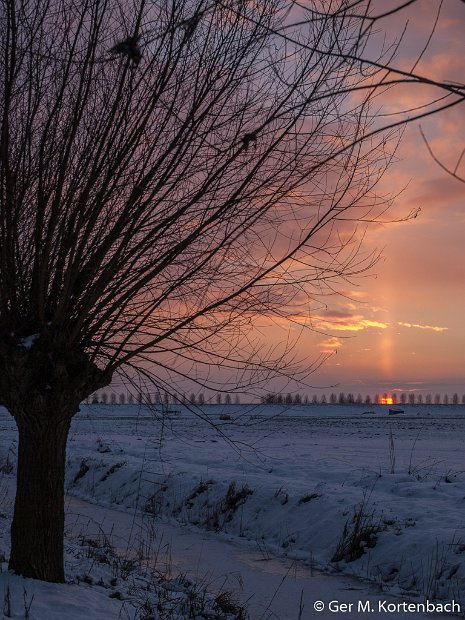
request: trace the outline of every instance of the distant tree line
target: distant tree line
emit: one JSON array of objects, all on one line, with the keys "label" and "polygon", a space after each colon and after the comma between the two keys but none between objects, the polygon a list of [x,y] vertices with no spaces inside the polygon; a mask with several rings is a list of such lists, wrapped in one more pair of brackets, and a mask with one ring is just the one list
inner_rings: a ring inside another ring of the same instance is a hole
[{"label": "distant tree line", "polygon": [[447,393],[442,395],[438,393],[422,395],[411,392],[407,393],[377,394],[373,397],[370,395],[363,396],[359,393],[357,394],[340,392],[339,394],[331,393],[329,397],[325,394],[319,396],[315,394],[310,398],[306,395],[296,394],[270,393],[262,397],[261,404],[278,405],[290,405],[353,404],[361,405],[382,404],[416,404],[437,405],[442,404],[446,405],[451,404],[455,405],[460,404],[465,404],[465,393],[460,397],[456,392],[450,397]]},{"label": "distant tree line", "polygon": [[[384,404],[403,405],[407,404],[428,405],[435,404],[451,405],[465,404],[465,393],[460,397],[457,392],[452,395],[438,393],[434,394],[429,393],[425,395],[405,392],[388,394],[387,393],[362,396],[362,394],[347,393],[341,392],[337,394],[333,392],[328,397],[326,394],[309,396],[298,393],[268,393],[261,398],[261,404],[274,405],[309,405],[342,404],[371,405]],[[131,393],[111,391],[113,392],[95,393],[86,400],[87,404],[139,404],[172,405],[180,404],[193,405],[215,404],[220,405],[240,404],[240,398],[238,394],[220,393],[206,398],[203,393],[195,394],[170,395],[166,392],[153,394],[139,392],[135,394]]]},{"label": "distant tree line", "polygon": [[219,393],[207,399],[203,393],[198,394],[192,393],[191,394],[173,395],[166,392],[153,394],[142,392],[138,392],[134,394],[130,392],[122,392],[118,394],[115,390],[109,393],[106,392],[94,393],[86,400],[87,404],[109,404],[114,405],[118,404],[122,405],[127,404],[170,405],[183,404],[187,405],[222,404],[240,404],[240,399],[239,394]]}]

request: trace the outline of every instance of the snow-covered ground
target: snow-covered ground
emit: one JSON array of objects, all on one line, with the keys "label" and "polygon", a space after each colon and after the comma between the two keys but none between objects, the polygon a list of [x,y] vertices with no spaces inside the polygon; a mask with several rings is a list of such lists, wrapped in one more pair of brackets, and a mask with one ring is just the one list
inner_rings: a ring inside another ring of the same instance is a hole
[{"label": "snow-covered ground", "polygon": [[[434,602],[446,612],[465,609],[465,444],[465,406],[404,405],[405,413],[389,417],[387,406],[370,406],[370,415],[363,406],[205,406],[199,418],[181,405],[162,410],[134,406],[86,405],[74,420],[68,450],[68,506],[67,571],[75,586],[46,586],[34,597],[29,616],[41,620],[63,617],[47,614],[46,608],[60,609],[57,600],[66,601],[67,618],[165,617],[149,614],[156,586],[147,582],[149,572],[171,573],[166,592],[157,591],[159,599],[174,591],[177,608],[173,600],[163,603],[175,610],[170,617],[188,617],[179,600],[192,600],[196,579],[202,581],[210,565],[212,600],[204,602],[203,617],[220,612],[214,600],[220,590],[218,568],[224,568],[224,590],[251,592],[244,580],[252,581],[259,565],[275,577],[251,613],[254,619],[278,617],[298,620],[301,603],[296,593],[302,592],[303,618],[334,617],[339,612],[328,610],[330,599],[354,604],[345,617],[366,616],[367,608],[357,608],[357,601],[372,601],[371,619],[390,613],[377,602],[390,600],[397,617],[411,614],[402,604]],[[2,507],[0,553],[8,554],[7,534],[16,447],[16,428],[6,412],[0,412],[0,464],[3,470],[0,492]],[[15,590],[16,617],[24,617],[27,602],[39,586],[29,581],[24,596],[22,581],[11,576],[3,563],[2,584]],[[204,541],[203,557],[186,559],[185,549],[194,547],[199,538]],[[185,550],[175,547],[173,526],[182,522]],[[319,613],[312,609],[318,593],[327,610]],[[122,581],[124,574],[134,582],[132,592]],[[176,576],[175,565],[186,574],[185,581]],[[266,597],[282,603],[267,608]],[[415,618],[428,617],[415,607]],[[226,594],[220,602],[227,614]],[[357,577],[357,590],[348,578]],[[103,562],[106,553],[113,563]]]}]

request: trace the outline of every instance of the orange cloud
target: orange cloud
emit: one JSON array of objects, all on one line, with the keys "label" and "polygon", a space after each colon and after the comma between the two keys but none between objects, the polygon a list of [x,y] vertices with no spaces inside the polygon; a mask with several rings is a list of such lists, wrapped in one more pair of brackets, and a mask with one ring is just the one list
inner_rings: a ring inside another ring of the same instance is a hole
[{"label": "orange cloud", "polygon": [[330,331],[360,331],[369,328],[373,328],[386,329],[390,324],[364,318],[362,315],[356,315],[335,310],[326,312],[322,315],[313,317],[319,329]]},{"label": "orange cloud", "polygon": [[321,351],[324,353],[332,353],[342,346],[343,342],[336,337],[331,337],[321,342],[320,347],[321,345]]},{"label": "orange cloud", "polygon": [[398,325],[404,327],[410,328],[414,328],[434,331],[439,332],[447,331],[449,327],[444,327],[425,325],[417,324],[413,324],[406,322],[398,322]]}]

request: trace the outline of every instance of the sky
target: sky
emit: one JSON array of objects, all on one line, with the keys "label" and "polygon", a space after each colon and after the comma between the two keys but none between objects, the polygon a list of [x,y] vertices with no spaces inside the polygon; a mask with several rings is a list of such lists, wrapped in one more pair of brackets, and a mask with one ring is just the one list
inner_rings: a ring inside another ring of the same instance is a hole
[{"label": "sky", "polygon": [[[277,392],[298,392],[312,396],[344,391],[365,395],[400,392],[465,395],[465,333],[462,316],[465,305],[465,184],[448,175],[433,159],[421,135],[420,128],[434,154],[444,165],[454,168],[465,144],[464,124],[465,108],[464,104],[407,125],[393,163],[379,184],[379,194],[397,196],[388,218],[402,220],[410,213],[420,209],[418,216],[411,220],[370,226],[364,242],[366,252],[382,250],[382,258],[363,278],[339,287],[342,294],[324,298],[312,312],[312,329],[305,329],[298,323],[275,322],[263,327],[263,340],[272,347],[291,342],[294,346],[293,355],[303,369],[318,366],[301,384],[291,380],[275,380],[259,388]],[[404,32],[393,66],[406,70],[416,64],[415,72],[439,80],[465,81],[465,61],[463,33],[465,29],[465,4],[460,0],[449,0],[443,3],[433,36],[426,51],[424,47],[433,28],[440,3],[436,0],[419,0],[412,6],[382,21],[382,27],[391,41]],[[441,96],[443,92],[410,85],[389,90],[377,99],[383,115],[415,107]],[[204,391],[214,399],[214,393],[194,385],[178,385],[178,389],[187,393]],[[234,378],[218,379],[218,389],[234,389]],[[399,4],[398,0],[378,1],[382,11]],[[465,177],[465,157],[457,172]],[[382,30],[372,48],[384,38]],[[328,357],[323,365],[317,366],[322,357]]]},{"label": "sky", "polygon": [[[326,299],[327,309],[315,314],[314,325],[326,335],[293,331],[298,352],[311,354],[316,348],[331,355],[324,365],[307,380],[317,394],[331,391],[329,386],[337,386],[337,390],[366,394],[399,391],[422,393],[465,393],[465,331],[463,325],[463,310],[465,306],[465,185],[444,172],[431,156],[421,136],[420,125],[432,150],[443,163],[453,168],[465,144],[464,123],[465,110],[463,105],[409,125],[406,129],[394,164],[382,180],[380,189],[394,194],[404,188],[396,200],[391,216],[401,217],[418,208],[422,211],[411,221],[370,227],[364,247],[382,249],[382,259],[362,281],[343,290],[346,296]],[[417,73],[463,82],[465,73],[464,35],[465,27],[465,3],[451,0],[443,7],[431,44],[416,68]],[[416,3],[413,10],[395,16],[385,25],[389,33],[400,32],[406,19],[410,21],[396,61],[398,67],[407,68],[412,65],[424,45],[435,19],[435,11],[440,3],[426,0]],[[422,104],[432,93],[410,87],[401,91],[388,91],[382,101],[385,112]],[[465,174],[465,160],[458,172]]]}]

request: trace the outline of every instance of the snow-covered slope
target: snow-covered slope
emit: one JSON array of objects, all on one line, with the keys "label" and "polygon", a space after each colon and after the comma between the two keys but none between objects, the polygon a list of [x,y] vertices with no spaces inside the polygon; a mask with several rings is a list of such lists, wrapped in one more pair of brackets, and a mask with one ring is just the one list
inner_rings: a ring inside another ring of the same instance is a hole
[{"label": "snow-covered slope", "polygon": [[[385,406],[370,407],[374,414],[365,414],[362,406],[307,406],[286,408],[275,406],[205,406],[199,417],[180,405],[170,407],[168,413],[149,407],[95,405],[83,407],[74,420],[68,450],[68,494],[103,505],[140,511],[253,541],[264,556],[274,554],[304,561],[313,566],[330,572],[341,571],[378,583],[385,590],[399,595],[446,602],[459,601],[465,588],[465,468],[463,458],[465,435],[465,406],[404,406],[405,413],[390,417]],[[14,463],[15,430],[6,413],[0,417],[1,436],[0,463]]]}]

